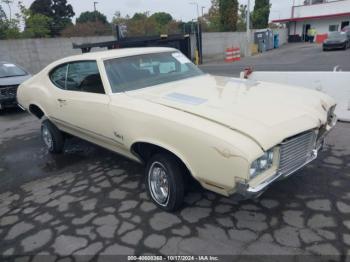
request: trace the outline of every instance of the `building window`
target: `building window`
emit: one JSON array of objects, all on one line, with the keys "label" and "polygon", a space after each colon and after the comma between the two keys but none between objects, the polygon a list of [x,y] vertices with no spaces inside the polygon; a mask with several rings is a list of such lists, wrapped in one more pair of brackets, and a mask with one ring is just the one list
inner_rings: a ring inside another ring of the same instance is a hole
[{"label": "building window", "polygon": [[343,21],[341,24],[341,30],[345,29],[343,28],[349,26],[350,25],[350,21]]},{"label": "building window", "polygon": [[328,1],[326,0],[304,0],[304,5],[311,5],[325,3]]},{"label": "building window", "polygon": [[339,25],[330,25],[329,28],[329,32],[339,31]]}]

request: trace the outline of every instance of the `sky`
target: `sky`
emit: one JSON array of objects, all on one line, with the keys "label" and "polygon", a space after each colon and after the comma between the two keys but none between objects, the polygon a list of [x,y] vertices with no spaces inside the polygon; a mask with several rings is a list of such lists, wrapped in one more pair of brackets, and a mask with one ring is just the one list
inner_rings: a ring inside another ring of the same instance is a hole
[{"label": "sky", "polygon": [[[104,13],[110,21],[116,11],[120,11],[123,17],[127,14],[131,16],[136,12],[143,12],[148,11],[151,13],[162,11],[170,13],[177,20],[189,21],[197,17],[197,6],[189,3],[197,2],[201,13],[201,6],[205,7],[204,12],[206,12],[211,5],[211,0],[67,0],[72,5],[77,17],[81,12],[88,11],[93,11],[94,1],[98,1],[97,8],[101,13]],[[282,18],[289,18],[291,13],[291,7],[294,0],[270,0],[272,5],[270,19],[271,20]],[[20,0],[27,7],[29,7],[33,0]],[[17,7],[18,0],[14,0],[15,4],[13,8],[14,13],[18,11]],[[242,4],[247,4],[247,0],[238,0]],[[251,0],[251,9],[253,9],[254,4],[254,0]],[[295,0],[297,4],[302,2],[302,0]],[[8,9],[4,6],[5,11],[8,13]]]}]

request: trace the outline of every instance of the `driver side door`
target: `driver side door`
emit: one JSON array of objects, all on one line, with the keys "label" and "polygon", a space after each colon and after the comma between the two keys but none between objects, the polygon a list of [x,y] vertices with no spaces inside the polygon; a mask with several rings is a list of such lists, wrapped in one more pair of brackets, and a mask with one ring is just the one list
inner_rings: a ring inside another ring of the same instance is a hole
[{"label": "driver side door", "polygon": [[54,121],[61,125],[78,133],[82,133],[92,139],[104,140],[105,143],[113,138],[113,133],[110,118],[109,104],[110,100],[104,88],[96,61],[79,61],[69,63],[63,66],[60,70],[65,72],[65,77],[64,81],[60,80],[60,82],[55,83],[55,70],[51,76],[51,80],[57,86],[55,95],[56,101],[56,111],[54,115]]}]

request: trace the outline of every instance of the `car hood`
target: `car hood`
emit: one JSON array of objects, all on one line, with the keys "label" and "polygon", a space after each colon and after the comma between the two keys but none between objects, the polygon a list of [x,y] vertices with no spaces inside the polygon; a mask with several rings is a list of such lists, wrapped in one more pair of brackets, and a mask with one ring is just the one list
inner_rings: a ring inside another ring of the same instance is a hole
[{"label": "car hood", "polygon": [[267,150],[281,142],[286,138],[293,136],[304,131],[319,127],[326,122],[328,109],[334,105],[334,100],[322,93],[302,88],[284,86],[279,84],[215,76],[206,75],[165,84],[126,93],[135,98],[142,99],[191,114],[211,121],[244,134],[254,140],[262,149]]},{"label": "car hood", "polygon": [[31,77],[31,75],[24,75],[26,76],[22,76],[8,77],[0,78],[0,86],[4,86],[19,85]]}]

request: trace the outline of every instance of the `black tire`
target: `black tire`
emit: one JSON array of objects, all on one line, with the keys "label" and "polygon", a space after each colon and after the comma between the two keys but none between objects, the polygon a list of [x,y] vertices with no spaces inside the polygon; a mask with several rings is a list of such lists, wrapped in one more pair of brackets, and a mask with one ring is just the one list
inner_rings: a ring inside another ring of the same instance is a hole
[{"label": "black tire", "polygon": [[[42,122],[41,129],[41,136],[44,143],[50,153],[55,154],[59,154],[63,152],[65,140],[63,133],[51,122],[49,120],[45,120]],[[50,136],[51,142],[48,141],[46,135]]]},{"label": "black tire", "polygon": [[[173,156],[167,153],[159,153],[155,155],[148,161],[145,172],[145,183],[148,194],[151,199],[157,206],[166,211],[170,212],[175,211],[182,207],[185,193],[184,178],[185,173],[182,167],[182,164]],[[161,187],[156,187],[154,181],[152,184],[152,171],[156,168],[160,168],[165,171],[163,174],[167,180],[167,189],[168,194],[165,200],[161,201],[156,197],[157,193],[155,191],[154,187],[159,188]]]}]

